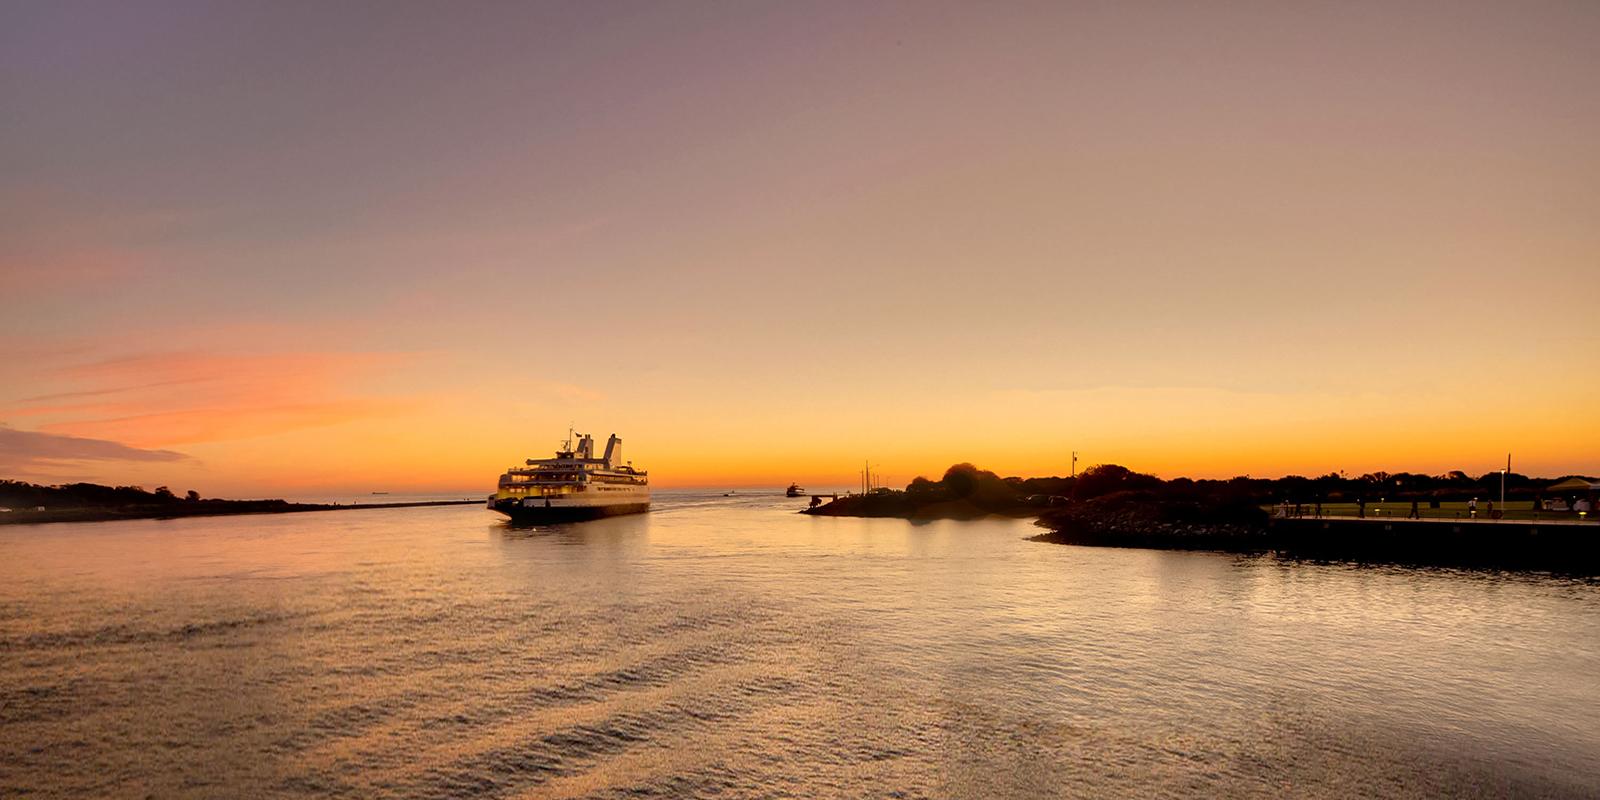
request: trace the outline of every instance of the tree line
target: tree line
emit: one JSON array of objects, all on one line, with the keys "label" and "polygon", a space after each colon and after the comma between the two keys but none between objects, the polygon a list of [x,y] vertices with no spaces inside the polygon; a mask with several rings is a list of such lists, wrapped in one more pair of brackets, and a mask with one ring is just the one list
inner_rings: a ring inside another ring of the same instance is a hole
[{"label": "tree line", "polygon": [[[1235,477],[1227,479],[1162,478],[1115,464],[1099,464],[1074,477],[1002,477],[966,462],[950,467],[938,481],[918,476],[904,490],[909,499],[930,503],[963,499],[985,508],[998,509],[1015,505],[1088,500],[1119,492],[1149,492],[1161,496],[1205,496],[1260,504],[1401,501],[1456,501],[1500,496],[1502,473],[1494,470],[1474,477],[1460,470],[1439,474],[1372,472],[1353,477],[1334,472],[1315,477],[1292,475],[1276,478]],[[1546,487],[1571,476],[1540,478],[1512,472],[1503,475],[1507,500],[1537,500],[1545,497]]]},{"label": "tree line", "polygon": [[203,500],[197,491],[190,490],[181,498],[164,485],[150,492],[138,486],[108,486],[90,483],[76,483],[57,485],[42,485],[13,480],[0,479],[0,506],[22,508],[44,506],[48,508],[78,508],[164,505],[199,502]]}]

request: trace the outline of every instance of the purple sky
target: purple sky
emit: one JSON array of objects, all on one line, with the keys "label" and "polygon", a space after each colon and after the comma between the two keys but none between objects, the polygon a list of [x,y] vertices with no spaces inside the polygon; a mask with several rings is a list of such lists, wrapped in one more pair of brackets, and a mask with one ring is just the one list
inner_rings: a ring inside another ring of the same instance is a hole
[{"label": "purple sky", "polygon": [[[38,478],[86,475],[231,487],[366,485],[354,472],[427,486],[468,486],[577,424],[615,428],[677,482],[848,478],[867,452],[898,479],[967,459],[1008,472],[1057,472],[1068,449],[1154,471],[1195,473],[1491,468],[1507,449],[1527,454],[1528,470],[1600,472],[1586,420],[1600,404],[1596,278],[1600,273],[1600,4],[1576,3],[118,3],[0,4],[0,356],[0,430],[95,440],[80,460],[13,450],[0,464]],[[188,457],[116,459],[108,443]],[[306,448],[323,450],[325,467],[306,478]]]}]

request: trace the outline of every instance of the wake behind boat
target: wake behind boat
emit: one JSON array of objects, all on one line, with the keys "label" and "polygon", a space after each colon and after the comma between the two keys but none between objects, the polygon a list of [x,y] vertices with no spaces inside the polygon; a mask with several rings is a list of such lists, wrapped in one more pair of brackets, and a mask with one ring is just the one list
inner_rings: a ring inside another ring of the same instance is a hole
[{"label": "wake behind boat", "polygon": [[614,434],[610,435],[603,457],[595,458],[593,437],[578,433],[577,447],[570,437],[551,459],[527,460],[524,467],[513,467],[500,477],[496,493],[488,498],[487,507],[506,515],[519,524],[586,520],[648,511],[650,502],[647,472],[621,461],[621,439]]}]

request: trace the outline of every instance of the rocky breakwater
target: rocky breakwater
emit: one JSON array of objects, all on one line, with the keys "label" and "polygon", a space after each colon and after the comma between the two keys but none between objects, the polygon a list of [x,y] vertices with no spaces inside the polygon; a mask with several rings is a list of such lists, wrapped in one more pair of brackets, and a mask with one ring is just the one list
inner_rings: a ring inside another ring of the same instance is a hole
[{"label": "rocky breakwater", "polygon": [[1209,497],[1179,498],[1163,497],[1149,491],[1123,491],[1052,509],[1041,515],[1038,524],[1050,531],[1031,538],[1036,541],[1064,544],[1162,549],[1223,550],[1234,552],[1265,552],[1275,549],[1266,512],[1248,501],[1232,501]]}]

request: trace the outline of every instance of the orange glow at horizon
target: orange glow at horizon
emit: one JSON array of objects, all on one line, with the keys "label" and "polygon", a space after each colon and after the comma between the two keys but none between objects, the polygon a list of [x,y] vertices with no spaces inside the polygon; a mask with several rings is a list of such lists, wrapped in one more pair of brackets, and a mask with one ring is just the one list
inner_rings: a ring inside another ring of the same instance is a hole
[{"label": "orange glow at horizon", "polygon": [[[546,457],[565,433],[565,419],[601,436],[614,430],[624,438],[627,457],[651,472],[657,488],[745,488],[782,486],[793,480],[813,488],[854,486],[864,459],[886,485],[900,486],[919,474],[935,477],[951,464],[966,460],[1004,475],[1066,475],[1070,450],[1081,452],[1080,470],[1095,463],[1118,463],[1164,476],[1219,477],[1373,471],[1488,472],[1511,450],[1519,472],[1551,476],[1584,471],[1584,461],[1574,459],[1569,424],[1595,396],[1567,397],[1560,382],[1527,381],[1549,399],[1528,414],[1530,391],[1493,400],[1485,389],[1474,406],[1447,392],[1400,398],[1377,392],[1347,396],[1306,392],[1279,393],[1172,387],[908,394],[892,414],[853,414],[846,398],[795,407],[768,396],[753,404],[729,404],[695,419],[681,402],[642,407],[597,391],[523,381],[497,382],[466,393],[415,395],[403,402],[372,396],[371,376],[345,381],[302,364],[340,364],[336,371],[361,376],[372,361],[388,364],[385,381],[402,369],[423,383],[440,365],[430,358],[301,357],[229,358],[230,370],[178,386],[193,405],[166,412],[149,412],[176,402],[167,380],[156,380],[147,396],[137,389],[78,389],[96,402],[43,414],[42,432],[81,438],[110,431],[132,446],[181,451],[184,460],[108,464],[39,462],[13,475],[51,482],[80,479],[193,487],[210,494],[481,490],[505,467],[529,457]],[[150,365],[152,376],[169,376],[196,358],[186,355]],[[269,402],[298,393],[307,395],[289,406]],[[324,407],[356,412],[326,417],[314,412]],[[594,419],[615,420],[601,429],[587,424]],[[118,416],[97,420],[109,404]],[[276,374],[299,364],[296,374]]]}]

